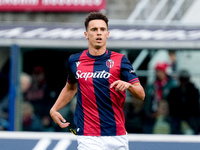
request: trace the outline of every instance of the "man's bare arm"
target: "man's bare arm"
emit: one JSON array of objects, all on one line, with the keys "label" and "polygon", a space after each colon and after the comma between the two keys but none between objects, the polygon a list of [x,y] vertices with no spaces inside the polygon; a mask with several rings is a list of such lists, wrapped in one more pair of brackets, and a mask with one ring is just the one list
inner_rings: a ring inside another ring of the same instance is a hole
[{"label": "man's bare arm", "polygon": [[53,106],[50,111],[50,114],[55,123],[59,125],[62,128],[68,127],[70,123],[66,121],[63,117],[58,111],[68,104],[72,99],[75,95],[77,91],[77,84],[73,84],[67,83],[63,89],[62,90],[58,98]]},{"label": "man's bare arm", "polygon": [[142,100],[144,100],[145,96],[145,93],[143,88],[139,82],[133,83],[133,84],[120,80],[118,80],[114,82],[110,85],[110,88],[115,88],[116,91],[123,91],[127,89],[131,94],[131,95],[137,99]]}]

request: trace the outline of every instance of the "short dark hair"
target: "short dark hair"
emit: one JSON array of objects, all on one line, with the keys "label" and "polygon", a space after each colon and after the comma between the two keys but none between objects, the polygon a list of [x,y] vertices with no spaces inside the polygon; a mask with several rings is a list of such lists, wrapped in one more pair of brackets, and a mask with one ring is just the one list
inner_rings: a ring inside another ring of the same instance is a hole
[{"label": "short dark hair", "polygon": [[107,17],[108,16],[106,16],[103,14],[99,12],[93,12],[89,13],[89,14],[85,19],[85,23],[84,21],[86,30],[87,30],[88,25],[91,20],[104,20],[107,25],[108,28],[108,21],[109,21]]},{"label": "short dark hair", "polygon": [[189,81],[190,79],[190,73],[186,70],[181,70],[179,73],[179,80],[184,82],[185,81]]}]

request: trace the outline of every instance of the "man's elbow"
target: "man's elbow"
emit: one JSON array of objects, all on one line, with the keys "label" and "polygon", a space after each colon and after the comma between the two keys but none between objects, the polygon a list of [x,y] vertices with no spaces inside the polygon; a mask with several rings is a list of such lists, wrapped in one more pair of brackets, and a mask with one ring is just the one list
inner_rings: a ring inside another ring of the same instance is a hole
[{"label": "man's elbow", "polygon": [[137,97],[137,99],[144,101],[145,97],[145,92],[144,91],[140,93]]},{"label": "man's elbow", "polygon": [[140,100],[144,101],[145,97],[145,92],[143,92],[140,97]]},{"label": "man's elbow", "polygon": [[143,88],[139,83],[135,83],[132,87],[131,85],[132,89],[131,91],[130,89],[130,93],[132,94],[132,96],[139,100],[142,100],[142,102],[145,98],[145,92]]}]

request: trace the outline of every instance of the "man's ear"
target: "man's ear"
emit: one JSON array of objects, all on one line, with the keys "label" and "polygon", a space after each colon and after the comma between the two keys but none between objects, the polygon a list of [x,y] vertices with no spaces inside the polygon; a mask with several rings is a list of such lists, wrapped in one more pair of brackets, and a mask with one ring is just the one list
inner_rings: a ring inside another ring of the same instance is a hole
[{"label": "man's ear", "polygon": [[84,34],[86,39],[88,39],[88,34],[85,30]]},{"label": "man's ear", "polygon": [[110,32],[111,31],[107,31],[107,38],[109,38]]}]

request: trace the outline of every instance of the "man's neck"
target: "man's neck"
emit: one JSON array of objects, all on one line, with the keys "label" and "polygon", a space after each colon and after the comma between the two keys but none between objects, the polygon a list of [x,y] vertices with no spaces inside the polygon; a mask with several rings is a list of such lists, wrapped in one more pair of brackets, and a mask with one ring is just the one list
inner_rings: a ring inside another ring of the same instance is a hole
[{"label": "man's neck", "polygon": [[103,47],[99,49],[91,48],[89,48],[89,53],[94,56],[98,56],[102,55],[106,52],[106,48],[103,48]]}]

